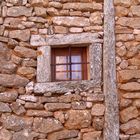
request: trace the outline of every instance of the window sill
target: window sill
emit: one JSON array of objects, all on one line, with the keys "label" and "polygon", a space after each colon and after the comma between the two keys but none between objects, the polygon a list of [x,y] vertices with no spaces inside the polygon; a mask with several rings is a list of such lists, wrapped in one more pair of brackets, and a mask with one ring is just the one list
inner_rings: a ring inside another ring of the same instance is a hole
[{"label": "window sill", "polygon": [[65,81],[59,82],[52,82],[40,83],[36,83],[34,87],[34,93],[37,94],[43,94],[48,92],[60,94],[64,94],[70,92],[75,92],[73,91],[78,90],[85,91],[91,88],[98,87],[102,86],[101,85],[101,83],[97,83],[96,81],[92,80],[84,80],[80,81],[67,81],[63,82]]}]

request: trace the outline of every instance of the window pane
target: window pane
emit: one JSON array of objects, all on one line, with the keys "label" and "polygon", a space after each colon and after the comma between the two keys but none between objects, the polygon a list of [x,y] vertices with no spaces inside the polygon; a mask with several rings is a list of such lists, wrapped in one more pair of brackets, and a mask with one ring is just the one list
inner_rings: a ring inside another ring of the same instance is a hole
[{"label": "window pane", "polygon": [[56,56],[56,64],[59,64],[68,63],[68,56]]},{"label": "window pane", "polygon": [[81,64],[73,64],[71,68],[72,68],[72,71],[81,71]]},{"label": "window pane", "polygon": [[70,73],[68,72],[58,72],[60,73],[56,73],[56,80],[69,80],[70,78]]},{"label": "window pane", "polygon": [[73,63],[77,63],[75,62],[80,63],[81,61],[81,56],[79,55],[80,56],[76,55],[78,56],[74,55],[76,56],[71,56],[71,62]]},{"label": "window pane", "polygon": [[72,72],[72,80],[81,80],[82,78],[82,73],[80,72]]},{"label": "window pane", "polygon": [[57,65],[56,68],[56,72],[64,72],[69,71],[69,65]]}]

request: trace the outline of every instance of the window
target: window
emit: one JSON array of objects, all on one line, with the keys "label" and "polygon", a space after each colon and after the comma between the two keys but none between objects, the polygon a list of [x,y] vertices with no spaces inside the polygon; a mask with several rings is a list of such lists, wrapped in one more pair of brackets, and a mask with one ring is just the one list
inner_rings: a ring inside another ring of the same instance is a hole
[{"label": "window", "polygon": [[[70,34],[64,35],[62,34],[46,36],[34,35],[34,36],[31,42],[33,46],[38,46],[37,65],[37,81],[38,85],[40,82],[41,86],[37,86],[38,92],[41,90],[42,93],[43,89],[46,91],[50,89],[51,86],[52,90],[58,89],[57,90],[62,88],[63,87],[67,88],[75,86],[75,83],[80,83],[86,87],[92,85],[90,86],[101,84],[102,76],[102,44],[103,40],[99,38],[98,37],[96,33],[82,33],[78,34]],[[68,87],[64,85],[67,84],[72,84],[68,86]],[[54,85],[59,88],[54,89]],[[58,82],[60,81],[65,81],[63,82]]]},{"label": "window", "polygon": [[67,46],[69,47],[61,48],[52,48],[51,53],[52,51],[51,60],[51,75],[52,81],[70,81],[87,80],[88,78],[88,74],[87,70],[89,62],[87,62],[87,47],[81,47]]}]

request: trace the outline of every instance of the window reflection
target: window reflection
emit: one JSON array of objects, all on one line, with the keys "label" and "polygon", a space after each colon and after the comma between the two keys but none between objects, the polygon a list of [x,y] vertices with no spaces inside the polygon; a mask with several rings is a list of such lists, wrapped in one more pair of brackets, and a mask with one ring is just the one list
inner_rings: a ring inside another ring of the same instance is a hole
[{"label": "window reflection", "polygon": [[74,63],[80,63],[81,61],[81,56],[71,56],[71,62]]},{"label": "window reflection", "polygon": [[56,73],[56,80],[69,80],[70,78],[70,73],[68,72],[58,72],[60,73]]},{"label": "window reflection", "polygon": [[82,76],[81,72],[72,72],[72,80],[79,80],[83,77]]},{"label": "window reflection", "polygon": [[76,71],[74,72],[78,71],[81,71],[81,64],[73,64],[72,67],[72,71]]},{"label": "window reflection", "polygon": [[56,56],[56,64],[59,64],[68,63],[68,56]]}]

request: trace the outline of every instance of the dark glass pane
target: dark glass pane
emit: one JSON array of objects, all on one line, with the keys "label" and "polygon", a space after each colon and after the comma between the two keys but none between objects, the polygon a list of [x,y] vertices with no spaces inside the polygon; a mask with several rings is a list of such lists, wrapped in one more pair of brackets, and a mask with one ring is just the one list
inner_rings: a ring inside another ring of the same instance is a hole
[{"label": "dark glass pane", "polygon": [[81,80],[82,78],[82,73],[80,72],[72,72],[72,80]]}]

